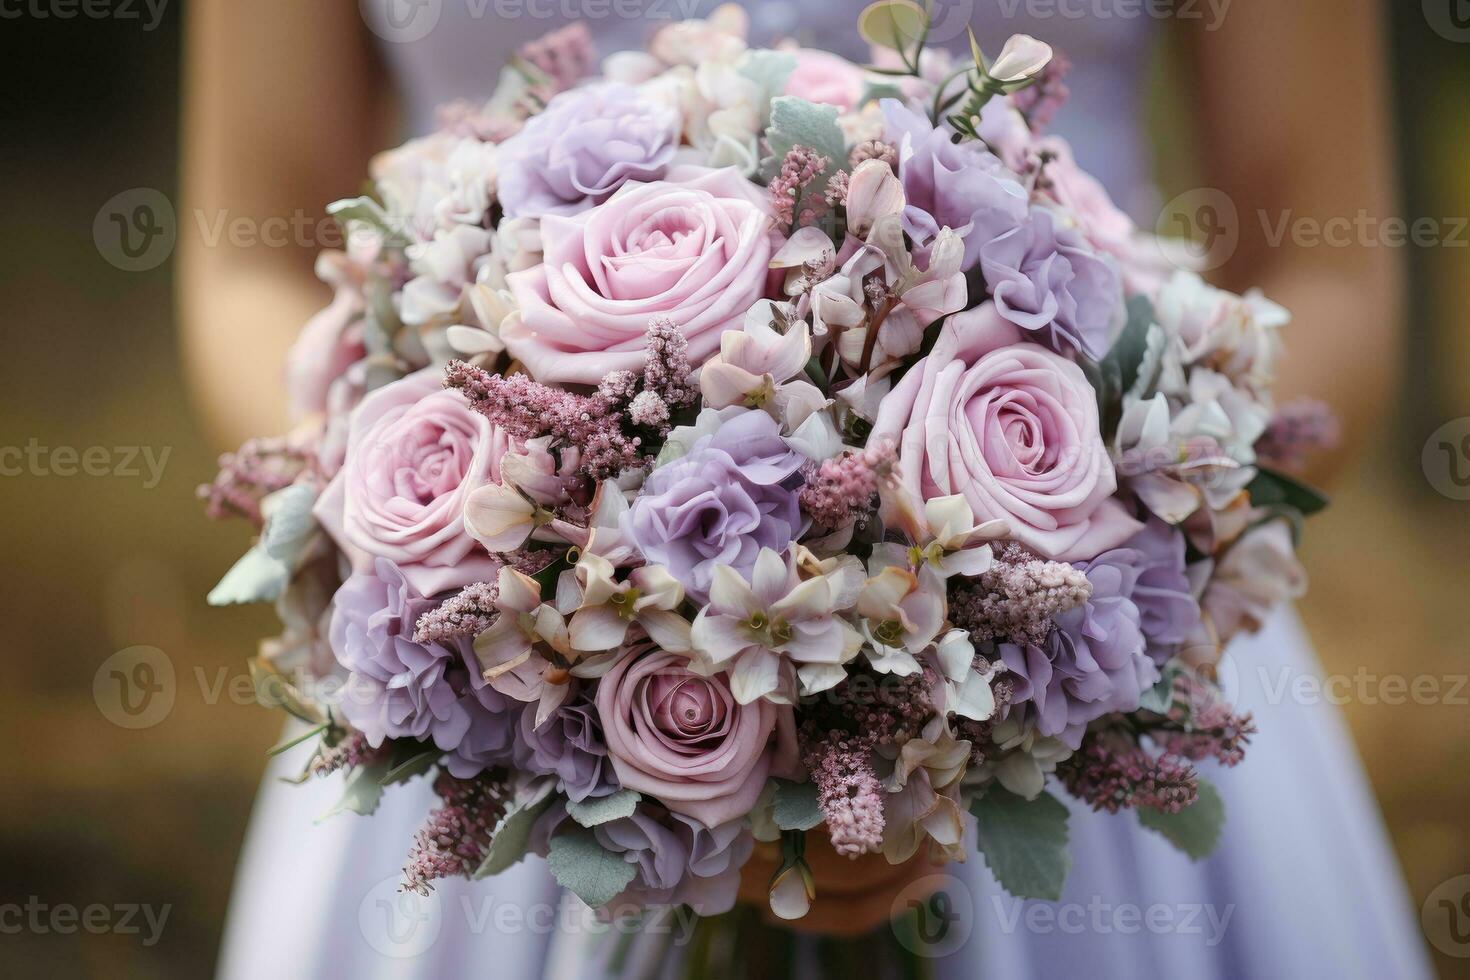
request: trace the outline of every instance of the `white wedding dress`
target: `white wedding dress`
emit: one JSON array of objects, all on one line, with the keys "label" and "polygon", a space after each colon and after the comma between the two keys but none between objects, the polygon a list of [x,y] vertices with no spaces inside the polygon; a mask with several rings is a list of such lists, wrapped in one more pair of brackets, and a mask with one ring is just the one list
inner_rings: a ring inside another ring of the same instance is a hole
[{"label": "white wedding dress", "polygon": [[[1415,916],[1349,736],[1334,706],[1322,699],[1306,705],[1281,696],[1283,677],[1320,674],[1301,626],[1287,610],[1262,633],[1231,646],[1236,702],[1254,714],[1260,731],[1240,768],[1206,772],[1224,796],[1227,814],[1222,843],[1211,857],[1195,864],[1128,814],[1108,816],[1074,805],[1070,826],[1073,867],[1061,903],[1017,902],[999,889],[979,857],[952,868],[945,889],[954,918],[933,975],[944,978],[1312,978],[1416,978],[1430,975]],[[315,824],[341,793],[338,779],[290,787],[275,779],[300,770],[300,752],[272,762],[258,800],[236,878],[219,971],[228,980],[280,980],[284,978],[604,978],[616,949],[627,977],[643,976],[670,936],[647,934],[623,943],[598,926],[578,900],[562,894],[539,859],[529,858],[499,877],[479,882],[444,880],[428,899],[396,892],[405,853],[434,798],[425,779],[390,791],[373,818],[343,815]],[[1134,210],[1147,206],[1141,112],[1148,18],[1025,20],[1022,5],[976,0],[975,32],[990,49],[1014,31],[1028,31],[1066,50],[1074,65],[1071,99],[1055,126],[1074,143],[1078,158]],[[443,100],[485,94],[505,54],[556,24],[530,16],[497,22],[493,4],[429,0],[439,22],[422,40],[384,44],[385,55],[420,126]],[[773,0],[750,6],[754,41],[788,33],[828,48],[853,38],[858,2]],[[640,45],[651,21],[609,18],[589,22],[603,52]],[[814,975],[815,954],[798,941],[803,976]],[[670,11],[681,5],[648,0],[637,9]],[[375,34],[393,38],[392,24],[375,22]],[[369,17],[385,5],[363,3]]]}]

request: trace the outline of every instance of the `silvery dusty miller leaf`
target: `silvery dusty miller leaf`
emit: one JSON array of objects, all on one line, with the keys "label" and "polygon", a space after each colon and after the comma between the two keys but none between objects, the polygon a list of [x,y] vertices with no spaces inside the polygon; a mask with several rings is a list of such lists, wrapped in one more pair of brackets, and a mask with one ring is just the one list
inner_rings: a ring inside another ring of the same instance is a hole
[{"label": "silvery dusty miller leaf", "polygon": [[763,107],[762,126],[768,121],[770,106],[769,100],[784,91],[788,80],[797,65],[795,56],[787,52],[759,49],[748,52],[740,67],[740,73],[762,87],[760,101]]},{"label": "silvery dusty miller leaf", "polygon": [[817,802],[817,788],[813,782],[797,783],[777,779],[773,808],[773,819],[779,829],[786,830],[809,830],[819,825],[825,820]]},{"label": "silvery dusty miller leaf", "polygon": [[607,904],[630,883],[636,872],[635,866],[624,860],[621,855],[604,849],[590,830],[579,828],[559,834],[552,838],[547,859],[549,868],[558,883],[580,897],[586,904],[594,908]]},{"label": "silvery dusty miller leaf", "polygon": [[259,542],[243,555],[211,591],[206,599],[211,606],[273,601],[281,595],[289,579],[290,572],[285,564],[271,556]]},{"label": "silvery dusty miller leaf", "polygon": [[262,509],[267,518],[261,542],[267,553],[273,558],[293,567],[316,528],[316,522],[311,512],[317,495],[311,487],[298,484],[286,487],[267,496],[262,502]]},{"label": "silvery dusty miller leaf", "polygon": [[566,806],[569,815],[581,826],[591,828],[610,821],[632,816],[641,797],[639,793],[633,790],[621,789],[607,796],[596,798],[590,798],[580,802],[569,801]]},{"label": "silvery dusty miller leaf", "polygon": [[835,106],[814,104],[792,96],[780,96],[771,100],[771,123],[766,137],[773,156],[763,163],[762,172],[768,182],[777,173],[786,154],[796,145],[807,147],[828,158],[828,166],[821,176],[808,187],[806,194],[820,197],[828,176],[847,162],[847,151],[845,139],[837,123],[837,110]]}]

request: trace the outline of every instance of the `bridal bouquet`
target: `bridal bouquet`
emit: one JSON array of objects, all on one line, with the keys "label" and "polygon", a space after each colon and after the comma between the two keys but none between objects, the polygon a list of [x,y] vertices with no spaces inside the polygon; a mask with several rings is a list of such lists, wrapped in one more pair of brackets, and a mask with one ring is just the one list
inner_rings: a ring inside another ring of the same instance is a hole
[{"label": "bridal bouquet", "polygon": [[753,849],[777,856],[768,896],[778,916],[801,917],[821,890],[803,852],[814,833],[841,856],[962,861],[974,849],[1016,895],[1057,898],[1068,867],[1065,794],[1110,813],[1126,809],[1195,857],[1212,847],[1223,813],[1194,763],[1237,764],[1253,730],[1211,681],[1223,645],[1304,587],[1293,539],[1322,498],[1284,473],[1327,424],[1310,406],[1274,407],[1269,392],[1285,311],[1256,294],[1230,295],[1179,266],[1181,252],[1138,230],[1045,126],[1066,97],[1064,60],[1035,38],[1014,36],[988,60],[973,37],[963,58],[926,46],[926,11],[906,0],[885,0],[860,15],[874,61],[863,67],[817,49],[748,47],[738,8],[660,29],[647,49],[595,61],[585,27],[566,28],[521,51],[487,104],[447,106],[436,131],[374,159],[370,194],[330,205],[348,242],[317,265],[336,298],[305,327],[287,366],[297,426],[285,437],[248,442],[201,492],[213,513],[248,517],[259,539],[210,596],[213,603],[275,601],[285,627],[252,661],[261,699],[297,715],[317,749],[302,778],[345,771],[344,809],[367,815],[396,784],[428,778],[439,800],[405,850],[404,887],[424,891],[440,876],[491,876],[532,852],[590,906],[729,908]]}]

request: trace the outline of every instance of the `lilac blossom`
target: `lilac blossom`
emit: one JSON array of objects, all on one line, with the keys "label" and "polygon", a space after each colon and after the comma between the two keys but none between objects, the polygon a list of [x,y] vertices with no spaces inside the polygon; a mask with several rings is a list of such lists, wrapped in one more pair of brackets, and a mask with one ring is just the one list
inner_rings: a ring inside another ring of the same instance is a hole
[{"label": "lilac blossom", "polygon": [[820,742],[805,748],[803,760],[818,791],[818,805],[823,813],[833,848],[839,854],[850,857],[880,850],[885,826],[882,788],[873,765],[871,744],[860,736],[853,736],[839,730],[832,730]]},{"label": "lilac blossom", "polygon": [[470,781],[455,778],[447,773],[441,773],[434,783],[434,790],[442,802],[441,806],[431,811],[424,825],[416,834],[404,870],[403,889],[426,895],[432,890],[434,880],[452,876],[470,877],[479,866],[488,850],[494,830],[504,814],[508,797],[503,783],[487,779]]},{"label": "lilac blossom", "polygon": [[819,203],[803,202],[803,194],[830,166],[831,161],[810,148],[796,144],[788,151],[777,174],[771,181],[768,190],[771,197],[772,211],[779,226],[793,229],[798,226],[812,223],[818,216],[820,209]]},{"label": "lilac blossom", "polygon": [[514,438],[527,439],[549,435],[563,445],[578,448],[581,468],[592,479],[601,479],[644,464],[639,438],[623,434],[621,413],[602,395],[585,396],[535,382],[525,375],[499,376],[455,359],[446,368],[445,386],[462,392],[474,410],[486,416]]},{"label": "lilac blossom", "polygon": [[1263,464],[1293,472],[1301,470],[1310,454],[1336,448],[1340,440],[1340,425],[1331,408],[1317,399],[1301,397],[1279,406],[1271,419],[1268,427],[1254,448],[1257,456]]},{"label": "lilac blossom", "polygon": [[519,132],[499,145],[499,196],[507,217],[576,214],[606,200],[628,180],[652,181],[663,177],[676,153],[682,121],[676,109],[645,98],[630,86],[610,82],[571,90],[554,97],[544,111],[529,119]]},{"label": "lilac blossom", "polygon": [[236,515],[244,517],[258,528],[263,526],[264,520],[260,507],[262,498],[295,482],[307,471],[309,458],[305,449],[292,445],[287,438],[249,439],[236,452],[223,454],[218,458],[219,471],[213,482],[199,486],[195,494],[205,502],[207,517],[217,520]]},{"label": "lilac blossom", "polygon": [[990,568],[982,572],[976,584],[959,588],[952,600],[950,614],[955,623],[970,631],[976,641],[1007,639],[1015,643],[1042,646],[1054,630],[1056,616],[1085,602],[1092,590],[1084,573],[1070,564],[1042,559],[1020,543],[1012,541],[1001,546]]},{"label": "lilac blossom", "polygon": [[1175,814],[1195,802],[1198,794],[1198,779],[1193,768],[1176,756],[1169,754],[1154,756],[1143,749],[1133,735],[1118,729],[1105,728],[1085,736],[1080,750],[1058,767],[1057,774],[1071,795],[1091,805],[1094,810],[1117,814],[1121,809],[1146,808]]}]

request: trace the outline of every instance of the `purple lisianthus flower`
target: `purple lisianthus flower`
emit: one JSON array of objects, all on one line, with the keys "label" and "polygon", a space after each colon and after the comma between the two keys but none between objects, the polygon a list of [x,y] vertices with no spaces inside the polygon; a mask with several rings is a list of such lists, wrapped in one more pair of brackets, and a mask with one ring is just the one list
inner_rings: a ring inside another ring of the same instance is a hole
[{"label": "purple lisianthus flower", "polygon": [[583,695],[567,702],[555,710],[539,728],[535,727],[535,711],[523,711],[520,716],[519,737],[514,747],[515,764],[518,768],[538,774],[557,776],[559,787],[573,802],[608,795],[619,787],[610,763],[595,705]]},{"label": "purple lisianthus flower", "polygon": [[1001,316],[1028,332],[1044,332],[1049,346],[1059,352],[1075,347],[1096,361],[1106,355],[1113,330],[1123,316],[1123,291],[1121,277],[1112,263],[1095,253],[1078,231],[1060,224],[1056,215],[1044,207],[1033,207],[1025,222],[979,245],[980,268]]},{"label": "purple lisianthus flower", "polygon": [[678,110],[646,98],[629,86],[610,82],[574,89],[557,95],[516,134],[500,144],[498,159],[498,196],[507,217],[575,214],[604,201],[628,180],[651,181],[663,177],[676,151],[682,124]]},{"label": "purple lisianthus flower", "polygon": [[349,671],[340,706],[344,718],[376,747],[389,737],[429,741],[448,754],[445,765],[455,777],[467,778],[507,758],[513,721],[508,701],[481,679],[469,637],[450,644],[414,642],[413,636],[418,618],[437,603],[416,593],[395,563],[379,557],[370,572],[354,573],[335,594],[328,640],[339,663]]},{"label": "purple lisianthus flower", "polygon": [[903,229],[922,251],[945,226],[951,228],[964,243],[963,270],[967,271],[979,262],[982,245],[1019,228],[1028,216],[1028,193],[995,155],[976,141],[952,142],[953,132],[946,126],[934,127],[924,115],[891,98],[880,103],[885,119],[885,138],[899,148],[899,177],[904,189],[906,205],[901,218]]},{"label": "purple lisianthus flower", "polygon": [[1134,600],[1142,555],[1129,547],[1112,549],[1089,562],[1078,564],[1093,588],[1088,601],[1059,615],[1051,635],[1040,645],[1001,643],[998,648],[1015,686],[1008,713],[1043,735],[1059,737],[1074,749],[1078,747],[1087,724],[1106,713],[1136,711],[1141,693],[1158,681],[1159,669],[1146,653],[1139,611]]},{"label": "purple lisianthus flower", "polygon": [[1202,616],[1186,570],[1186,543],[1183,531],[1151,515],[1144,528],[1125,545],[1139,553],[1139,574],[1131,597],[1138,609],[1147,652],[1156,664],[1163,666],[1189,638]]},{"label": "purple lisianthus flower", "polygon": [[707,601],[715,566],[729,565],[748,580],[762,547],[784,553],[800,529],[801,519],[797,494],[804,457],[791,449],[781,435],[778,424],[764,411],[726,409],[714,434],[699,438],[686,455],[653,471],[622,521],[622,529],[649,562],[666,567],[696,601]]}]

